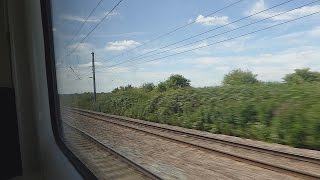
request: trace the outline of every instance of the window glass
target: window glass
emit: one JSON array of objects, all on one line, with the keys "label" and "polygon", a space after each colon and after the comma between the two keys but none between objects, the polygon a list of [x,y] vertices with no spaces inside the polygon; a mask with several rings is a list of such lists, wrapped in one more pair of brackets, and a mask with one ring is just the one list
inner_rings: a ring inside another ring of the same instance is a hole
[{"label": "window glass", "polygon": [[320,36],[320,6],[319,1],[280,0],[232,0],[216,1],[204,0],[200,1],[168,0],[157,1],[101,0],[88,1],[82,0],[54,0],[52,5],[53,29],[57,80],[61,109],[63,135],[65,143],[84,164],[100,179],[226,179],[249,178],[267,179],[300,178],[320,178]]}]

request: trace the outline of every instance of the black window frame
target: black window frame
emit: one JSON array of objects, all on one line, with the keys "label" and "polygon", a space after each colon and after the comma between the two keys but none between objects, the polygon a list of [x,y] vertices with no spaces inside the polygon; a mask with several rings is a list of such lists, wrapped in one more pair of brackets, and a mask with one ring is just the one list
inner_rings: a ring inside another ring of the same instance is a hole
[{"label": "black window frame", "polygon": [[69,148],[65,144],[62,136],[62,132],[60,108],[59,97],[57,89],[56,64],[55,63],[54,44],[52,27],[52,23],[51,0],[40,0],[42,21],[43,34],[44,42],[45,58],[47,81],[48,90],[50,113],[51,121],[52,125],[52,129],[55,141],[58,146],[63,153],[75,168],[82,176],[85,179],[97,179],[97,178],[87,166],[83,164]]}]

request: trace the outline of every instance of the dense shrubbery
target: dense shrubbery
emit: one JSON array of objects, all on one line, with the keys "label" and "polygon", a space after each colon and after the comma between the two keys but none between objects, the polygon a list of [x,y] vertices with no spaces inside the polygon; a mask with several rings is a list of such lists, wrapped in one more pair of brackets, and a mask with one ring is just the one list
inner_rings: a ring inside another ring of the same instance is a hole
[{"label": "dense shrubbery", "polygon": [[257,76],[258,75],[254,75],[252,72],[248,71],[244,71],[240,69],[238,69],[230,72],[229,74],[225,75],[224,79],[222,83],[225,85],[238,85],[251,84],[255,84],[259,82],[256,78]]},{"label": "dense shrubbery", "polygon": [[[190,81],[178,75],[173,75],[166,81],[161,83],[157,86],[150,84],[146,84],[139,88],[129,87],[131,88],[119,88],[111,93],[98,94],[97,99],[97,103],[93,107],[91,98],[92,94],[88,93],[72,95],[62,95],[62,103],[68,105],[76,107],[83,108],[152,121],[212,132],[278,143],[299,147],[314,149],[320,150],[320,84],[316,81],[308,81],[296,83],[261,83],[251,79],[256,76],[249,73],[250,79],[249,83],[234,83],[237,85],[228,85],[216,87],[200,88],[196,88],[190,87]],[[248,73],[244,71],[237,71],[234,75],[239,77],[239,72]],[[226,77],[233,76],[231,72]]]}]

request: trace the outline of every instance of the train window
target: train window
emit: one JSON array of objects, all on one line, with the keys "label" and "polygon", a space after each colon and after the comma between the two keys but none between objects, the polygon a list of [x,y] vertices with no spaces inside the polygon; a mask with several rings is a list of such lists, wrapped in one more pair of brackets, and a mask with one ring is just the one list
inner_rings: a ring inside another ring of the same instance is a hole
[{"label": "train window", "polygon": [[71,156],[98,179],[306,179],[320,179],[320,22],[320,7],[319,0],[302,1],[298,0],[244,0],[204,1],[165,0],[161,1],[97,0],[92,1],[78,0],[51,0],[51,17],[48,43],[54,51],[51,61],[53,65],[51,76],[53,85],[51,90],[56,96],[55,106],[59,119],[57,123],[58,133]]}]

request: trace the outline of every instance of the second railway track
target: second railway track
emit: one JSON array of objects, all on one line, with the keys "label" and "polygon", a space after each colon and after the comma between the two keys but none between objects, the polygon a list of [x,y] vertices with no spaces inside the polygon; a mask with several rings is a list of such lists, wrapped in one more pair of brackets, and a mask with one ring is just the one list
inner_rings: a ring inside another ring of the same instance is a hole
[{"label": "second railway track", "polygon": [[163,138],[173,141],[176,141],[199,148],[206,151],[210,151],[226,157],[267,169],[287,174],[293,176],[305,179],[320,179],[320,159],[315,158],[292,153],[289,153],[273,150],[237,143],[231,142],[191,133],[169,128],[167,128],[147,123],[130,120],[125,118],[121,118],[100,113],[79,109],[70,108],[64,109],[81,115],[121,126],[157,136]]},{"label": "second railway track", "polygon": [[[78,156],[88,156],[89,153],[91,156],[96,156],[98,153],[99,155],[98,161],[104,160],[103,156],[108,158],[104,161],[107,163],[102,163],[102,167],[91,169],[94,173],[99,179],[150,179],[157,180],[161,178],[148,170],[132,161],[126,157],[113,150],[112,148],[108,147],[95,139],[91,136],[79,129],[75,127],[64,121],[64,129],[65,133],[68,137],[66,142],[69,144],[69,147],[75,149],[72,151],[76,152],[80,151]],[[94,163],[95,167],[102,162],[98,162],[93,159],[87,160],[89,157],[82,157],[83,161],[88,161],[85,163]],[[116,167],[121,167],[122,170],[115,171],[115,173],[123,173],[122,176],[112,174],[109,169]],[[97,149],[95,155],[91,153],[95,150],[93,149]],[[88,166],[92,168],[92,165]],[[112,163],[112,165],[109,164]]]}]

